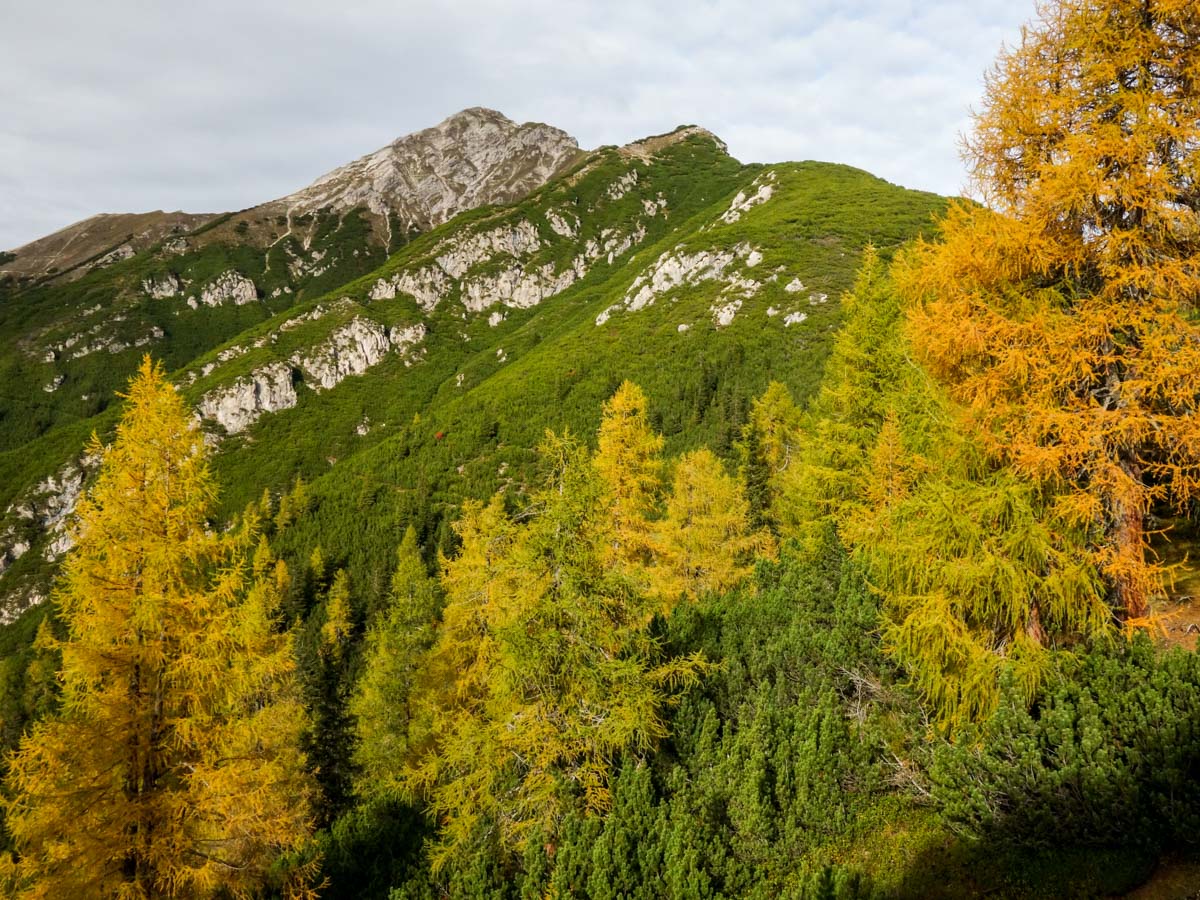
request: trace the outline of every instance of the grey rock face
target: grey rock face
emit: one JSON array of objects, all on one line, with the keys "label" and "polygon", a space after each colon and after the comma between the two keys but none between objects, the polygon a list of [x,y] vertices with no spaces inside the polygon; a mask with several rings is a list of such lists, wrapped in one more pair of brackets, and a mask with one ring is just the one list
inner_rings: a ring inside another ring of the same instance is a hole
[{"label": "grey rock face", "polygon": [[305,372],[305,382],[315,391],[333,388],[348,376],[360,374],[380,362],[393,347],[392,336],[380,323],[356,317],[350,322],[333,332],[327,340],[307,354],[293,358],[293,362]]},{"label": "grey rock face", "polygon": [[731,248],[704,250],[689,253],[678,247],[661,255],[657,260],[635,279],[622,302],[603,311],[596,317],[596,326],[602,325],[617,311],[636,312],[652,305],[658,297],[685,285],[694,285],[707,281],[717,281],[724,285],[722,292],[725,302],[712,306],[713,324],[718,327],[728,326],[741,308],[742,302],[755,294],[762,285],[733,269],[739,260],[745,268],[752,268],[761,261],[763,255],[744,242]]},{"label": "grey rock face", "polygon": [[455,114],[434,127],[402,137],[388,146],[325,175],[306,188],[272,203],[298,213],[328,208],[341,211],[363,206],[379,216],[394,215],[400,223],[424,230],[443,223],[463,211],[487,204],[514,202],[536,189],[576,159],[580,153],[576,140],[557,128],[535,123],[518,125],[494,110],[471,108]]},{"label": "grey rock face", "polygon": [[[530,308],[566,290],[585,277],[596,262],[605,259],[609,265],[646,239],[647,232],[644,222],[638,220],[628,232],[610,228],[602,230],[598,238],[578,239],[576,255],[560,269],[553,263],[533,264],[530,259],[546,246],[533,222],[524,220],[501,227],[472,232],[446,240],[434,248],[434,263],[417,268],[401,270],[389,278],[377,280],[368,294],[372,300],[391,299],[401,293],[411,296],[425,312],[430,312],[457,287],[463,307],[470,313],[480,313],[497,304],[516,309]],[[561,236],[575,238],[578,222],[572,227],[564,212],[552,210],[546,216],[551,229]],[[655,204],[648,216],[656,215],[662,208]],[[488,270],[477,275],[472,272],[486,265]]]},{"label": "grey rock face", "polygon": [[432,312],[444,296],[450,291],[452,284],[450,279],[441,268],[435,265],[415,270],[403,270],[387,280],[379,279],[370,291],[369,296],[371,300],[392,299],[400,292],[413,297],[424,312]]},{"label": "grey rock face", "polygon": [[30,548],[28,541],[18,538],[10,531],[0,537],[0,574],[7,570],[11,565],[22,557]]},{"label": "grey rock face", "polygon": [[103,256],[92,264],[92,268],[103,268],[124,260],[132,258],[136,252],[132,246],[126,243],[119,246]]},{"label": "grey rock face", "polygon": [[235,271],[231,270],[222,273],[204,287],[199,296],[188,298],[187,304],[194,309],[201,305],[215,307],[230,302],[238,306],[250,304],[258,300],[257,290],[252,280]]},{"label": "grey rock face", "polygon": [[210,391],[201,398],[198,409],[202,417],[218,422],[231,435],[245,430],[264,414],[294,407],[298,400],[293,381],[293,372],[290,363],[280,362],[270,364],[227,386]]},{"label": "grey rock face", "polygon": [[751,186],[755,190],[751,195],[744,192],[739,192],[732,202],[729,209],[720,217],[720,221],[726,224],[732,224],[740,220],[742,216],[753,208],[770,200],[774,193],[776,180],[774,172],[769,171],[755,179]]},{"label": "grey rock face", "polygon": [[183,289],[183,285],[178,277],[172,273],[159,277],[153,277],[143,280],[142,285],[143,291],[153,299],[163,299],[172,298],[180,294]]},{"label": "grey rock face", "polygon": [[162,339],[165,335],[164,331],[156,326],[152,326],[149,331],[131,342],[122,341],[113,334],[102,333],[114,324],[123,321],[124,316],[116,316],[110,320],[97,323],[87,330],[70,336],[46,350],[42,358],[47,362],[52,362],[59,358],[79,359],[98,352],[120,353],[131,348],[140,348]]},{"label": "grey rock face", "polygon": [[333,331],[325,340],[307,352],[295,354],[287,360],[268,364],[226,386],[216,388],[203,395],[197,409],[201,417],[218,423],[230,434],[237,434],[247,429],[265,414],[295,407],[299,400],[295,385],[297,370],[303,374],[305,384],[317,392],[335,387],[348,376],[361,374],[379,363],[390,353],[401,353],[409,365],[416,356],[416,349],[427,333],[424,324],[387,329],[373,320],[357,317]]},{"label": "grey rock face", "polygon": [[[60,470],[29,489],[5,510],[5,517],[13,517],[17,521],[0,534],[0,574],[31,550],[30,536],[46,535],[47,539],[42,551],[43,558],[52,562],[58,560],[74,543],[68,526],[89,475],[99,463],[99,457],[85,456],[63,466]],[[40,595],[26,592],[5,596],[0,603],[0,623],[11,621],[22,611],[45,598]]]}]

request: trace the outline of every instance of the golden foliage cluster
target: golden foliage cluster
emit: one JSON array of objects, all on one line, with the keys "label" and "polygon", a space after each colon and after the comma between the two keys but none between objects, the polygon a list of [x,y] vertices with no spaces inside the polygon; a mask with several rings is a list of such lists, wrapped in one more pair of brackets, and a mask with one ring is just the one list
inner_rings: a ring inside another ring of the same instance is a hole
[{"label": "golden foliage cluster", "polygon": [[1200,496],[1200,332],[1193,323],[1200,283],[1200,7],[1189,0],[1060,0],[1042,7],[1038,22],[1024,31],[1020,45],[1004,53],[987,82],[986,104],[966,151],[977,185],[991,209],[960,206],[945,220],[940,242],[922,244],[900,261],[894,272],[900,294],[910,303],[910,334],[918,358],[969,412],[969,424],[991,455],[1054,493],[1057,515],[1091,533],[1095,561],[1111,586],[1125,618],[1145,617],[1150,597],[1161,589],[1162,572],[1147,555],[1146,518],[1155,509],[1184,510]]},{"label": "golden foliage cluster", "polygon": [[[363,756],[371,761],[378,780],[425,800],[443,827],[434,862],[489,833],[505,847],[521,846],[534,832],[551,837],[569,807],[603,813],[610,803],[608,782],[618,754],[644,754],[667,734],[666,710],[681,690],[711,667],[700,655],[671,657],[652,634],[651,622],[681,600],[731,588],[748,576],[755,553],[772,553],[772,539],[750,525],[749,506],[736,479],[706,450],[677,460],[669,495],[663,480],[662,440],[647,425],[645,396],[627,382],[606,405],[595,455],[570,438],[548,434],[541,450],[549,474],[523,514],[510,516],[499,493],[488,503],[468,502],[456,527],[463,546],[456,558],[444,560],[441,586],[447,599],[435,640],[416,668],[411,715],[403,742],[372,729],[364,734]],[[385,688],[374,683],[357,703],[368,710]],[[389,768],[379,747],[381,737],[399,750]]]},{"label": "golden foliage cluster", "polygon": [[[95,485],[79,503],[72,550],[55,597],[68,635],[61,642],[61,710],[34,725],[10,759],[4,811],[19,857],[11,875],[17,895],[30,898],[251,896],[279,872],[279,857],[300,853],[312,830],[308,805],[311,789],[298,739],[307,717],[296,695],[290,639],[274,627],[282,573],[261,545],[247,571],[258,525],[252,520],[233,533],[215,534],[208,522],[215,492],[205,446],[175,390],[148,358],[130,385],[126,409],[111,446],[90,448],[103,458]],[[292,895],[307,896],[312,863],[294,869],[284,887]]]}]

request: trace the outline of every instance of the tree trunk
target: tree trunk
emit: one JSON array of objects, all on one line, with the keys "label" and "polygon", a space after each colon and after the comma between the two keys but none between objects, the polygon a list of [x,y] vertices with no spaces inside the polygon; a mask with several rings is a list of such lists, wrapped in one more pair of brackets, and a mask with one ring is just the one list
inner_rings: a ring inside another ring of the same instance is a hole
[{"label": "tree trunk", "polygon": [[[1149,610],[1149,601],[1144,556],[1145,550],[1144,513],[1140,506],[1118,498],[1113,501],[1112,532],[1111,538],[1116,558],[1116,572],[1113,579],[1116,596],[1125,619],[1136,619],[1145,617]],[[1138,473],[1132,472],[1129,477],[1133,477]]]}]

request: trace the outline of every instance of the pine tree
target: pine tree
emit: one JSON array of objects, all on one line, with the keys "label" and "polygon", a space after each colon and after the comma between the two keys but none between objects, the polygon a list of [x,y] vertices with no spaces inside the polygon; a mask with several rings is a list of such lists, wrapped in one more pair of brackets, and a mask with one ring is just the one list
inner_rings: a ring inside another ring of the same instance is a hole
[{"label": "pine tree", "polygon": [[[131,384],[112,446],[91,448],[104,457],[96,483],[78,505],[74,540],[56,596],[68,636],[61,642],[61,712],[36,724],[11,758],[5,803],[8,826],[19,852],[19,895],[28,898],[117,896],[122,898],[248,896],[264,885],[279,856],[299,851],[310,833],[309,788],[298,738],[306,718],[294,692],[290,641],[273,629],[278,597],[272,582],[248,582],[244,558],[255,541],[253,533],[215,534],[208,523],[215,493],[204,442],[162,369],[146,359]],[[307,872],[301,868],[288,890],[303,893]]]}]

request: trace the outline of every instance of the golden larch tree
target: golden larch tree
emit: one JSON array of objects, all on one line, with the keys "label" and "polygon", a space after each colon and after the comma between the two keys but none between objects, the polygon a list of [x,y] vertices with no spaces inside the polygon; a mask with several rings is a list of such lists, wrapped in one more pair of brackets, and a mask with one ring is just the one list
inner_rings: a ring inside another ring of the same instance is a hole
[{"label": "golden larch tree", "polygon": [[395,796],[403,792],[395,779],[407,754],[417,681],[423,656],[432,647],[443,604],[438,581],[429,574],[422,559],[415,529],[409,525],[397,553],[397,566],[393,573],[389,603],[367,633],[364,652],[363,675],[355,689],[350,708],[358,737],[355,759],[362,773],[357,786],[358,793],[365,796]]},{"label": "golden larch tree", "polygon": [[652,430],[646,416],[647,400],[641,388],[626,380],[604,405],[602,418],[598,433],[598,444],[593,463],[608,491],[612,518],[612,548],[614,560],[624,563],[648,563],[651,553],[651,519],[655,513],[661,490],[663,438]]},{"label": "golden larch tree", "polygon": [[962,427],[962,407],[913,358],[902,304],[888,272],[874,252],[868,252],[853,291],[842,299],[847,321],[834,343],[821,388],[796,428],[792,479],[776,479],[782,509],[796,509],[795,525],[783,531],[809,553],[825,552],[830,527],[865,566],[869,582],[881,597],[882,641],[929,703],[936,724],[948,732],[989,715],[998,703],[1002,674],[1026,697],[1032,697],[1049,667],[1049,649],[1090,639],[1108,631],[1113,615],[1087,545],[1087,534],[1054,514],[1054,496],[984,451],[972,429]]},{"label": "golden larch tree", "polygon": [[[256,560],[266,578],[252,581],[246,569],[256,538],[253,521],[231,534],[217,534],[209,523],[216,491],[203,440],[176,391],[147,357],[130,386],[125,409],[111,446],[92,445],[103,460],[95,484],[77,507],[74,542],[55,596],[68,635],[61,642],[61,711],[35,725],[11,757],[5,802],[8,825],[18,852],[17,894],[27,898],[100,897],[127,898],[249,896],[265,886],[283,856],[299,853],[310,835],[309,784],[298,742],[306,717],[294,689],[291,641],[273,627],[280,591],[265,555]],[[294,869],[286,892],[305,894],[312,864]]]},{"label": "golden larch tree", "polygon": [[1153,509],[1185,510],[1200,494],[1200,331],[1193,324],[1200,288],[1200,5],[1193,0],[1057,0],[1043,4],[1017,46],[1004,52],[987,81],[986,100],[965,153],[986,207],[959,206],[945,219],[942,242],[922,245],[896,266],[897,284],[910,306],[911,335],[918,357],[968,411],[970,424],[993,457],[1046,489],[1061,520],[1090,531],[1094,562],[1109,584],[1115,607],[1128,623],[1144,623],[1150,597],[1161,588],[1161,571],[1148,557],[1145,521]]},{"label": "golden larch tree", "polygon": [[726,472],[720,460],[709,450],[703,449],[686,454],[677,462],[665,517],[659,524],[657,541],[658,559],[653,574],[657,591],[668,609],[682,596],[693,600],[706,593],[727,591],[745,580],[751,572],[756,556],[774,556],[775,542],[765,529],[754,529],[751,522],[750,505],[739,481]]},{"label": "golden larch tree", "polygon": [[401,779],[408,792],[424,799],[443,827],[433,857],[436,868],[459,849],[490,833],[507,851],[521,847],[534,832],[551,840],[569,808],[601,813],[610,806],[609,781],[618,754],[645,752],[667,734],[666,709],[681,688],[697,679],[708,667],[701,656],[670,657],[647,628],[659,605],[611,557],[614,518],[611,497],[589,455],[575,440],[548,435],[541,451],[550,471],[519,524],[508,517],[499,497],[487,506],[469,502],[456,528],[463,542],[460,556],[446,562],[442,582],[447,601],[436,641],[424,662],[415,723],[410,729],[411,760]]}]

